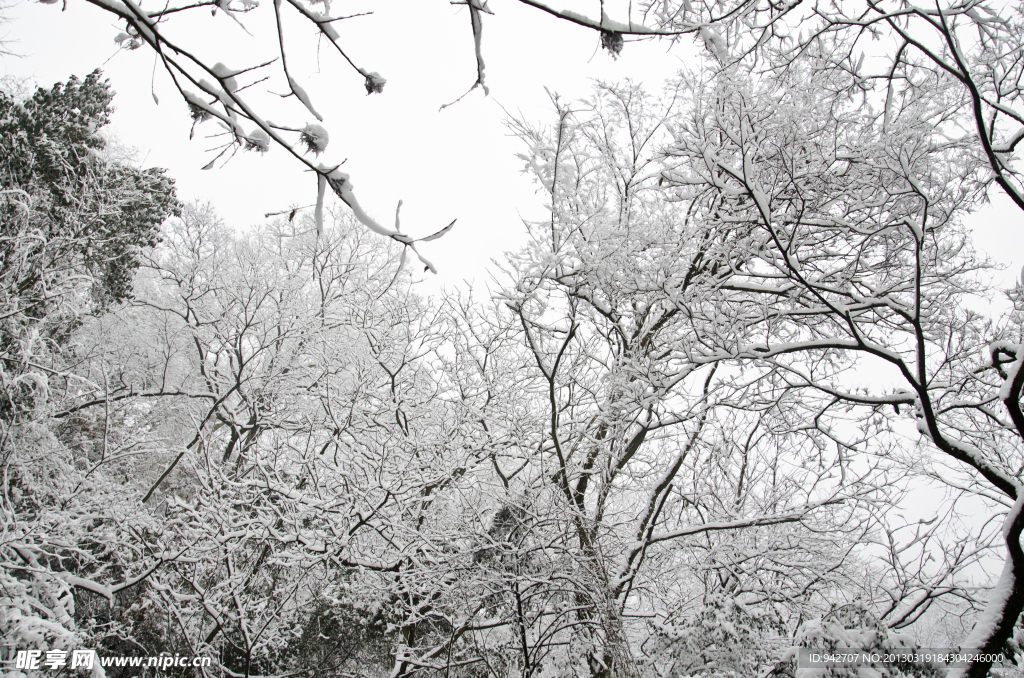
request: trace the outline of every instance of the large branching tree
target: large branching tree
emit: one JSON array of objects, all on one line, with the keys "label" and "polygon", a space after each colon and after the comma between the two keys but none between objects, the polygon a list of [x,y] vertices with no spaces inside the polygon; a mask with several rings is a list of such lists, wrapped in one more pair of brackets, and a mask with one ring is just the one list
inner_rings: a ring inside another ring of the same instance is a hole
[{"label": "large branching tree", "polygon": [[[833,50],[807,48],[805,60],[775,79],[751,80],[740,69],[715,72],[686,88],[691,111],[676,123],[669,155],[676,164],[662,175],[676,200],[714,200],[719,208],[705,217],[742,235],[729,262],[731,273],[710,316],[699,310],[692,330],[702,338],[692,357],[697,363],[755,364],[770,367],[776,380],[813,401],[813,427],[840,434],[842,421],[912,417],[925,448],[908,464],[960,494],[969,495],[1003,526],[994,536],[1004,559],[1003,569],[962,647],[998,654],[1011,637],[1024,603],[1024,586],[1020,583],[1022,514],[1019,327],[1011,316],[993,324],[971,309],[984,263],[974,256],[960,220],[984,198],[984,190],[993,178],[991,160],[975,136],[963,132],[960,115],[974,96],[933,74],[917,73],[898,96],[883,96],[877,105],[857,74],[831,67]],[[924,578],[908,609],[890,605],[887,620],[897,625],[913,618],[951,582]],[[971,676],[987,676],[991,661],[960,670]],[[853,444],[847,453],[863,459],[871,449]],[[969,531],[983,530],[989,519],[979,517]]]},{"label": "large branching tree", "polygon": [[[333,624],[329,668],[338,672],[396,657],[395,676],[438,663],[437,656],[458,656],[459,620],[444,615],[440,602],[460,580],[458,563],[468,557],[457,548],[461,507],[451,494],[484,453],[465,436],[465,427],[431,365],[442,336],[433,328],[431,309],[409,291],[409,277],[399,269],[397,252],[380,251],[365,233],[341,222],[321,236],[311,221],[285,221],[243,237],[232,234],[209,209],[190,208],[148,259],[133,304],[94,328],[95,356],[110,375],[106,388],[84,395],[62,415],[111,406],[140,419],[156,415],[150,435],[169,441],[163,453],[137,469],[141,502],[154,507],[187,555],[156,574],[146,595],[168,615],[177,647],[195,654],[214,653],[228,676],[313,670],[289,649],[311,624]],[[347,634],[364,632],[375,627],[378,652],[345,646]],[[338,627],[342,618],[359,620],[355,628]]]},{"label": "large branching tree", "polygon": [[[855,597],[856,543],[880,534],[874,515],[893,501],[902,471],[884,462],[850,465],[827,450],[829,434],[801,421],[808,408],[795,390],[764,379],[763,371],[717,367],[702,359],[704,331],[693,332],[693,323],[706,318],[717,326],[716,311],[741,241],[733,226],[712,218],[716,201],[665,201],[661,148],[669,139],[683,96],[658,104],[635,86],[601,87],[592,101],[569,104],[555,100],[558,117],[552,127],[514,126],[529,147],[523,157],[550,205],[550,220],[529,224],[531,243],[509,261],[510,276],[486,322],[463,311],[457,333],[464,338],[461,382],[475,386],[470,401],[497,442],[511,432],[516,443],[495,445],[491,461],[499,482],[487,556],[481,563],[494,577],[486,610],[510,628],[506,660],[523,678],[553,670],[581,676],[637,675],[649,671],[755,670],[771,663],[771,652],[751,653],[746,643],[783,643],[805,617],[824,614]],[[714,620],[723,619],[747,632],[722,635]],[[512,390],[519,418],[503,412]],[[701,655],[715,641],[725,660]],[[503,374],[515,374],[516,387],[501,384]]]}]

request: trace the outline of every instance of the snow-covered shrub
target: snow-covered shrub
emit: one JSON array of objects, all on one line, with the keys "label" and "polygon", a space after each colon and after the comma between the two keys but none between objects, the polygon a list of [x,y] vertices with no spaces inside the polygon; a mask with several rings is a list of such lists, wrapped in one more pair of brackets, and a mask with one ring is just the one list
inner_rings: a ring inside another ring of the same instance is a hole
[{"label": "snow-covered shrub", "polygon": [[795,635],[795,642],[776,668],[776,675],[786,675],[798,678],[940,678],[947,673],[943,666],[926,664],[869,662],[815,668],[799,666],[798,658],[801,648],[814,650],[819,652],[862,653],[882,655],[918,649],[918,645],[911,636],[886,628],[864,605],[852,603],[840,607],[824,617],[803,622]]},{"label": "snow-covered shrub", "polygon": [[766,641],[777,638],[784,632],[776,615],[769,610],[745,603],[743,597],[717,592],[709,596],[696,615],[677,623],[651,623],[651,653],[660,665],[669,667],[666,677],[700,676],[706,678],[741,678],[762,673],[770,665],[775,654],[773,645]]}]

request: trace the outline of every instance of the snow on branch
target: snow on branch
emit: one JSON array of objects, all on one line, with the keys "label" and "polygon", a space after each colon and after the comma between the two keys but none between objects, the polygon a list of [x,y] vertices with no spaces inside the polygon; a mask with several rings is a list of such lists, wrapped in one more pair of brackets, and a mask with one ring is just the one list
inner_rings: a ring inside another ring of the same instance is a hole
[{"label": "snow on branch", "polygon": [[843,496],[810,503],[797,509],[781,513],[723,522],[709,523],[692,526],[660,534],[653,535],[647,540],[651,544],[704,533],[797,522],[804,520],[816,509],[830,505],[841,504],[850,499]]},{"label": "snow on branch", "polygon": [[654,36],[672,36],[695,32],[701,29],[700,25],[685,26],[678,29],[668,29],[650,28],[644,25],[634,24],[631,19],[628,24],[614,21],[603,15],[600,20],[596,20],[571,10],[557,10],[537,0],[518,0],[522,3],[540,10],[557,18],[585,27],[600,31],[611,32],[623,35]]},{"label": "snow on branch", "polygon": [[[419,252],[415,243],[429,241],[444,234],[445,230],[417,240],[381,226],[359,204],[347,175],[337,171],[337,166],[328,166],[308,158],[304,150],[318,155],[326,150],[329,133],[322,115],[292,69],[284,28],[283,9],[289,7],[328,40],[345,62],[361,76],[367,94],[383,93],[386,80],[382,75],[358,65],[342,47],[340,34],[333,23],[365,15],[331,16],[327,13],[314,10],[300,0],[273,0],[276,57],[247,68],[230,68],[219,62],[211,63],[198,56],[196,51],[167,36],[164,23],[179,13],[202,7],[209,3],[200,3],[148,13],[132,0],[89,0],[92,4],[117,16],[125,22],[127,35],[154,49],[158,60],[189,107],[195,124],[212,120],[223,126],[228,138],[204,169],[212,168],[219,159],[231,157],[237,151],[252,150],[267,154],[273,144],[318,176],[317,225],[321,233],[324,195],[328,186],[353,212],[359,221],[376,233],[394,239],[413,251],[428,270],[436,272],[435,266]],[[268,78],[261,73],[277,62],[288,89],[283,97],[296,100],[317,122],[290,126],[274,124],[259,113],[242,95],[242,90]],[[222,10],[241,25],[240,16],[258,8],[256,1],[244,0],[236,7],[232,0],[216,2],[216,8]],[[480,11],[487,11],[483,6],[473,5],[471,12],[478,53],[479,75],[478,84],[482,85],[483,63],[480,51]],[[298,144],[287,137],[296,134]],[[241,82],[247,74],[250,82]]]}]

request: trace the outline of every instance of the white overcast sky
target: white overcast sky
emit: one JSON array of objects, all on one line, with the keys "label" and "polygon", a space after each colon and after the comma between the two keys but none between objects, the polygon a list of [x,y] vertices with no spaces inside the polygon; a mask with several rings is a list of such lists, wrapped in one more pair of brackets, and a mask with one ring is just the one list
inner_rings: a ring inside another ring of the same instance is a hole
[{"label": "white overcast sky", "polygon": [[[489,97],[476,90],[457,104],[440,111],[438,107],[459,97],[476,79],[468,11],[445,0],[334,1],[334,15],[373,9],[374,15],[335,23],[347,52],[365,69],[381,73],[388,80],[383,95],[365,96],[361,77],[325,45],[319,50],[299,22],[287,22],[290,65],[324,117],[332,140],[323,161],[344,163],[365,209],[384,224],[392,221],[397,200],[403,199],[403,229],[414,235],[427,235],[457,218],[457,227],[442,239],[422,246],[441,272],[427,287],[454,284],[467,275],[481,279],[489,261],[522,241],[521,217],[540,217],[542,199],[520,171],[522,164],[514,155],[521,147],[504,125],[508,112],[540,124],[554,120],[546,88],[570,100],[588,95],[593,80],[619,81],[628,77],[646,84],[651,91],[695,56],[697,48],[688,37],[672,48],[665,42],[627,43],[619,60],[598,47],[598,35],[509,0],[490,0],[495,16],[485,16],[484,47]],[[267,154],[244,153],[210,171],[200,170],[213,156],[206,151],[216,143],[205,136],[218,130],[213,124],[198,127],[195,140],[189,141],[190,120],[185,105],[160,70],[152,80],[154,60],[147,48],[119,52],[113,38],[122,30],[113,17],[79,0],[67,0],[67,5],[21,1],[8,8],[0,33],[7,49],[21,57],[0,56],[1,72],[44,87],[102,67],[117,93],[112,129],[122,143],[136,148],[143,165],[165,167],[178,182],[180,198],[210,200],[229,223],[240,228],[262,221],[264,213],[315,202],[316,181],[279,148]],[[206,9],[168,24],[167,32],[210,60],[238,69],[277,55],[264,49],[273,14],[269,0],[244,18],[251,37],[221,11],[215,18]],[[977,246],[1008,266],[1007,279],[1012,279],[1024,263],[1024,221],[1014,209],[991,209],[972,219]],[[315,120],[292,98],[287,105],[268,99],[264,105],[281,107],[272,120],[299,127]],[[598,1],[564,0],[563,5],[597,17]],[[611,0],[605,2],[612,19],[626,16]],[[153,102],[151,79],[160,104]]]},{"label": "white overcast sky", "polygon": [[[668,43],[627,43],[619,60],[598,47],[598,35],[514,2],[492,1],[495,16],[485,16],[484,43],[489,98],[478,90],[443,111],[438,108],[462,95],[475,80],[475,63],[468,11],[443,0],[393,0],[370,3],[375,15],[335,23],[347,52],[361,66],[388,78],[384,93],[366,97],[361,77],[324,45],[318,52],[300,23],[288,23],[289,64],[323,116],[332,138],[324,162],[344,160],[363,208],[384,224],[392,223],[396,203],[401,198],[403,231],[424,236],[458,218],[456,228],[443,238],[421,247],[440,269],[439,283],[453,283],[465,276],[480,276],[489,260],[518,245],[524,233],[520,217],[538,217],[542,203],[514,154],[523,148],[505,128],[506,111],[538,123],[551,123],[554,112],[545,88],[570,100],[588,95],[595,77],[614,82],[630,77],[655,89],[696,49],[689,44],[668,50]],[[241,228],[261,221],[265,213],[315,202],[316,180],[276,147],[264,156],[246,152],[214,170],[199,171],[214,156],[205,151],[216,144],[204,136],[219,130],[213,124],[198,127],[195,140],[189,141],[190,121],[185,105],[161,72],[155,77],[156,105],[149,89],[155,60],[147,48],[118,52],[113,38],[122,30],[115,18],[79,0],[68,0],[66,7],[22,1],[6,11],[8,22],[0,28],[8,49],[22,57],[2,57],[2,72],[46,87],[101,66],[117,92],[112,129],[121,142],[137,149],[146,166],[166,167],[178,183],[180,198],[210,200],[229,223]],[[269,27],[272,10],[268,2],[244,18],[251,37],[221,12],[215,18],[205,9],[171,35],[234,69],[249,66],[266,53],[253,49]],[[293,98],[272,121],[298,126],[315,121]],[[368,3],[333,3],[334,14],[358,11]]]}]

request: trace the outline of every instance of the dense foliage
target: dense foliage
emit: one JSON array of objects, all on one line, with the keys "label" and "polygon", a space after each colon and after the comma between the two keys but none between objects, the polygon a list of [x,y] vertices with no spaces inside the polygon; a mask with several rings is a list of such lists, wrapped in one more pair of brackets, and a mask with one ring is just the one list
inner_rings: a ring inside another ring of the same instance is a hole
[{"label": "dense foliage", "polygon": [[96,71],[82,81],[73,78],[66,84],[38,90],[25,101],[0,92],[0,183],[3,201],[0,210],[0,291],[0,378],[4,385],[0,415],[10,421],[41,384],[33,381],[34,370],[24,368],[30,362],[45,363],[48,352],[64,350],[81,315],[100,311],[130,296],[133,273],[139,268],[139,252],[158,243],[160,223],[177,209],[172,181],[159,169],[144,170],[103,158],[104,140],[99,131],[109,120],[113,93]]}]

